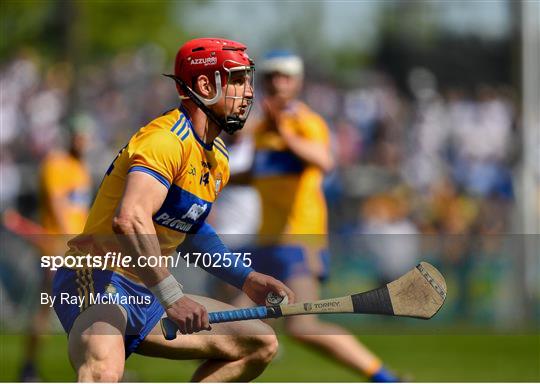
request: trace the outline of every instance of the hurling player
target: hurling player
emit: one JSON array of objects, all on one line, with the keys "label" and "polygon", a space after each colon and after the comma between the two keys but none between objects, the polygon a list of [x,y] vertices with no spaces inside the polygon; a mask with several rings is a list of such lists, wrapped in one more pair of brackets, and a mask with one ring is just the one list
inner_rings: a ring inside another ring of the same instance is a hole
[{"label": "hurling player", "polygon": [[[268,53],[261,65],[265,95],[263,102],[263,117],[254,126],[255,155],[253,167],[254,184],[261,197],[262,213],[259,237],[264,246],[253,262],[254,268],[285,282],[295,293],[299,302],[319,299],[320,281],[326,279],[328,272],[328,254],[326,245],[327,223],[326,206],[322,188],[323,175],[333,168],[329,142],[329,132],[326,124],[322,118],[297,98],[301,89],[303,76],[303,63],[300,57],[284,50]],[[351,335],[339,326],[321,321],[315,316],[296,316],[285,319],[286,331],[298,340],[321,349],[338,361],[364,374],[374,381],[396,381],[395,377],[383,367],[381,361]]]},{"label": "hurling player", "polygon": [[[242,128],[251,108],[253,95],[252,83],[254,66],[243,44],[219,38],[202,38],[187,42],[178,51],[175,62],[174,79],[181,98],[181,105],[150,122],[138,131],[121,150],[105,174],[82,234],[69,242],[71,255],[102,255],[106,252],[120,251],[141,261],[141,255],[169,255],[180,244],[200,252],[228,252],[214,230],[205,221],[216,198],[229,179],[228,155],[222,141],[216,138],[223,130],[230,134]],[[258,376],[265,368],[278,349],[274,332],[260,320],[216,325],[210,330],[207,311],[229,309],[233,307],[209,298],[186,294],[165,265],[150,267],[135,263],[131,268],[87,269],[60,268],[55,276],[53,294],[57,296],[66,292],[82,299],[82,306],[56,301],[55,310],[69,337],[69,358],[81,381],[117,381],[122,378],[125,360],[131,353],[174,359],[198,359],[204,361],[191,378],[196,381],[248,381]],[[241,262],[227,268],[223,265],[206,270],[241,289],[255,302],[263,304],[268,293],[293,294],[287,287],[274,278],[258,273]],[[162,335],[158,323],[164,313],[177,324],[183,336],[167,342]],[[91,293],[109,293],[127,299],[143,299],[134,304],[91,304]]]},{"label": "hurling player", "polygon": [[[42,255],[55,255],[64,251],[65,240],[62,242],[62,235],[72,235],[82,232],[87,216],[90,196],[91,178],[83,161],[83,157],[88,141],[88,136],[83,125],[82,117],[74,120],[73,129],[70,134],[68,151],[51,151],[41,163],[39,183],[40,189],[40,223],[47,236],[48,249],[41,249]],[[20,375],[21,381],[40,381],[36,365],[41,335],[43,335],[49,319],[49,306],[41,305],[33,317],[25,341],[23,363]],[[51,293],[52,274],[50,270],[39,270],[42,272],[41,291]]]}]

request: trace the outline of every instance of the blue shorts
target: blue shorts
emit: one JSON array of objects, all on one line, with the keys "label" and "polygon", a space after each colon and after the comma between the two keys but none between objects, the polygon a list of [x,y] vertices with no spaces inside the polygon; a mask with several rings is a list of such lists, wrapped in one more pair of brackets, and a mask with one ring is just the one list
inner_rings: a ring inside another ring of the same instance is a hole
[{"label": "blue shorts", "polygon": [[[75,270],[60,267],[54,276],[52,293],[55,298],[54,309],[65,331],[69,334],[75,320],[82,311],[91,305],[97,303],[90,300],[90,292],[94,299],[106,295],[109,303],[116,303],[122,306],[127,314],[127,322],[124,340],[126,358],[134,351],[159,321],[164,313],[164,309],[159,302],[145,286],[138,284],[119,274],[111,271],[95,269]],[[75,300],[81,297],[86,298],[83,305],[72,303],[67,299]],[[96,302],[103,302],[98,298]],[[61,301],[62,297],[67,298]]]},{"label": "blue shorts", "polygon": [[321,281],[327,280],[329,273],[329,253],[327,249],[320,249],[317,253],[318,260],[315,261],[319,266],[318,270],[314,271],[309,262],[306,248],[294,245],[277,245],[275,246],[268,246],[256,248],[256,252],[251,252],[252,263],[251,267],[258,272],[269,275],[281,281],[285,281],[293,277],[305,275],[315,275]]}]

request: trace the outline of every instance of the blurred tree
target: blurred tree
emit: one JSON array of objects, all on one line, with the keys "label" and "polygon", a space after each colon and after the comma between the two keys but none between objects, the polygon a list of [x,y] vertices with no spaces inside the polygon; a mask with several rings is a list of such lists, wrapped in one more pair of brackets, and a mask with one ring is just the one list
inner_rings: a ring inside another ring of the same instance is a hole
[{"label": "blurred tree", "polygon": [[[46,36],[44,33],[48,18],[48,13],[51,4],[43,1],[22,1],[6,0],[0,4],[0,54],[3,61],[16,51],[22,46],[35,44],[41,39],[45,40]],[[51,45],[50,43],[45,45]]]},{"label": "blurred tree", "polygon": [[92,57],[109,55],[122,50],[131,49],[147,43],[152,43],[160,45],[170,53],[175,52],[181,42],[186,39],[187,34],[182,31],[181,27],[171,16],[174,2],[158,0],[159,1],[90,1],[77,3],[80,10],[80,23],[79,32],[81,36],[81,41],[88,47],[89,53]]},{"label": "blurred tree", "polygon": [[10,57],[23,46],[30,46],[50,60],[67,59],[72,62],[89,61],[110,56],[121,51],[130,50],[150,42],[162,46],[171,55],[187,35],[172,16],[171,8],[176,5],[172,2],[161,0],[148,2],[142,1],[110,1],[28,0],[22,1],[6,0],[1,3],[0,21],[2,34],[0,52],[3,59]]},{"label": "blurred tree", "polygon": [[174,2],[162,0],[144,1],[131,0],[113,1],[87,0],[5,0],[0,3],[0,20],[1,30],[0,45],[0,64],[22,53],[36,54],[47,68],[50,64],[65,63],[73,76],[69,82],[68,94],[67,116],[77,109],[76,89],[80,88],[80,71],[87,64],[98,61],[111,59],[121,53],[132,51],[144,46],[161,46],[169,57],[173,56],[181,43],[186,40],[187,35],[174,17],[174,13],[181,5]]}]

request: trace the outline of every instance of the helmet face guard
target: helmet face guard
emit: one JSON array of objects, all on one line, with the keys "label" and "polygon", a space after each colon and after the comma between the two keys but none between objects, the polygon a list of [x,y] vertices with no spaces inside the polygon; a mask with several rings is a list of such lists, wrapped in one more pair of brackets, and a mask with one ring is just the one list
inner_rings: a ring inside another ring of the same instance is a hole
[{"label": "helmet face guard", "polygon": [[[249,66],[238,66],[226,69],[228,73],[227,82],[225,89],[225,101],[224,106],[225,126],[221,128],[230,135],[238,130],[242,129],[251,111],[253,105],[254,73],[255,70],[253,65]],[[247,94],[248,90],[251,90],[249,98]],[[239,88],[241,91],[240,95],[238,92]],[[237,86],[242,83],[242,87]]]},{"label": "helmet face guard", "polygon": [[[180,48],[176,58],[175,69],[175,75],[165,75],[175,80],[181,99],[190,99],[217,125],[227,133],[232,134],[243,127],[251,110],[253,94],[254,64],[245,52],[246,47],[240,43],[224,39],[204,38],[190,41]],[[196,93],[188,84],[192,83],[199,75],[205,75],[214,80],[216,94],[211,99],[207,99]],[[209,107],[218,103],[225,94],[223,111],[216,112]],[[226,84],[222,85],[225,78]]]}]

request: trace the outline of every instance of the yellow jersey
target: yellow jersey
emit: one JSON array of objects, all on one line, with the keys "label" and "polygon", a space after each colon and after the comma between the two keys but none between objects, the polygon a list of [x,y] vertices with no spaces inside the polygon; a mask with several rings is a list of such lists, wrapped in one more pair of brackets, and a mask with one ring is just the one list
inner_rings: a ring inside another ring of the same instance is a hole
[{"label": "yellow jersey", "polygon": [[[323,173],[318,167],[306,163],[289,150],[279,132],[275,130],[267,119],[263,119],[255,125],[255,155],[253,169],[254,179],[254,185],[260,194],[262,207],[262,218],[259,234],[264,236],[308,234],[327,234],[327,214],[325,201],[322,189]],[[329,146],[329,130],[323,119],[302,102],[294,102],[284,111],[281,123],[283,128],[303,138]]]},{"label": "yellow jersey", "polygon": [[[41,223],[45,230],[50,234],[77,234],[82,231],[88,214],[88,209],[90,202],[90,197],[91,179],[88,171],[83,162],[67,153],[61,152],[52,152],[43,160],[40,171],[40,202]],[[54,215],[51,205],[51,200],[56,198],[62,198],[66,203],[62,207],[63,220],[67,227],[63,231]]]},{"label": "yellow jersey", "polygon": [[[127,176],[131,172],[144,172],[152,176],[169,190],[161,207],[153,216],[153,223],[159,240],[162,255],[170,255],[183,241],[187,233],[195,233],[204,222],[210,211],[213,203],[229,179],[228,153],[221,138],[216,138],[212,144],[206,144],[197,136],[188,117],[179,109],[175,109],[154,120],[133,135],[126,146],[122,148],[104,176],[91,210],[82,235],[70,241],[70,254],[82,254],[101,255],[108,251],[116,251],[114,244],[100,244],[100,239],[114,239],[112,226],[112,221],[123,194]],[[124,269],[113,269],[139,282],[137,275]]]}]

